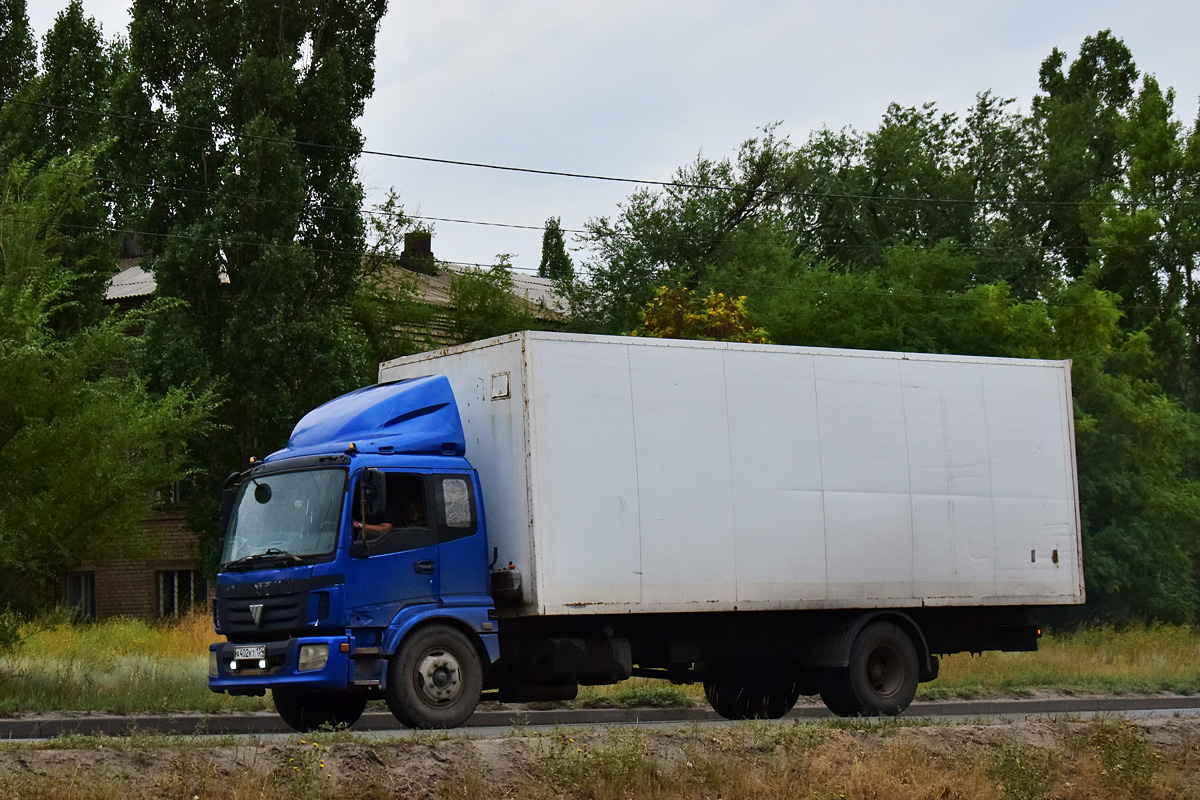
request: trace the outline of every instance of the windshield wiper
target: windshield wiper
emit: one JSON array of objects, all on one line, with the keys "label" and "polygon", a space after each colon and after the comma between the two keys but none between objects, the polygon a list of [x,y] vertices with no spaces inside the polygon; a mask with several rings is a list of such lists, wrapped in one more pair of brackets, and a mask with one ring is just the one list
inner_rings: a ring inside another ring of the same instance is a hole
[{"label": "windshield wiper", "polygon": [[230,562],[224,563],[223,568],[227,568],[254,563],[266,560],[276,560],[285,561],[291,564],[301,564],[306,563],[304,558],[286,551],[272,547],[261,553],[248,555]]}]

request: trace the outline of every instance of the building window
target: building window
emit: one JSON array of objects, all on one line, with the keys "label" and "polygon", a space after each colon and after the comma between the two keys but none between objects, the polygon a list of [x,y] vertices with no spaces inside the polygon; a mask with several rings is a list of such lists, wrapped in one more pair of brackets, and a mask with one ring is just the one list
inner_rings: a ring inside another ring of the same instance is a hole
[{"label": "building window", "polygon": [[158,572],[159,602],[159,612],[162,617],[181,616],[196,608],[205,606],[207,597],[207,584],[201,573],[194,570],[178,570]]},{"label": "building window", "polygon": [[96,616],[95,591],[95,572],[72,572],[66,574],[66,600],[68,607],[72,609],[78,618],[84,620],[94,620]]},{"label": "building window", "polygon": [[152,498],[155,503],[166,505],[180,505],[186,503],[190,495],[190,483],[185,480],[179,480],[167,487],[161,488],[153,493]]}]

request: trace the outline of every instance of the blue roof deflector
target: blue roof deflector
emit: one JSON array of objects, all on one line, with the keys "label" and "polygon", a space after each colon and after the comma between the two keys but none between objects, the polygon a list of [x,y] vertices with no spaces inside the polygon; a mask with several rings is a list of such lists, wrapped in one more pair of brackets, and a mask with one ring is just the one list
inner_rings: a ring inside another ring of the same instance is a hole
[{"label": "blue roof deflector", "polygon": [[465,439],[455,399],[448,380],[444,375],[434,375],[396,382],[369,386],[334,399],[305,415],[294,428],[286,449],[272,454],[267,461],[310,453],[345,451],[353,442],[359,452],[377,452],[406,454],[465,455]]}]

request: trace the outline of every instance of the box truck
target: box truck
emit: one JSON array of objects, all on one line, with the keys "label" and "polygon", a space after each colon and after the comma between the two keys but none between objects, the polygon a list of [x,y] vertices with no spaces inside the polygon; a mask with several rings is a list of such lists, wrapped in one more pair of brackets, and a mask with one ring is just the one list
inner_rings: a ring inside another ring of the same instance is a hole
[{"label": "box truck", "polygon": [[295,729],[355,722],[371,698],[383,698],[400,722],[412,727],[453,727],[467,720],[481,697],[515,701],[572,698],[580,685],[609,684],[639,675],[702,685],[715,711],[730,719],[783,717],[802,694],[817,694],[837,715],[899,714],[911,703],[919,682],[936,678],[940,653],[1036,650],[1041,621],[1054,607],[1084,602],[1069,362],[526,332],[385,362],[377,383],[329,402],[300,419],[286,447],[227,479],[222,555],[214,605],[215,628],[227,639],[210,649],[210,689],[235,694],[272,694],[278,713]]}]

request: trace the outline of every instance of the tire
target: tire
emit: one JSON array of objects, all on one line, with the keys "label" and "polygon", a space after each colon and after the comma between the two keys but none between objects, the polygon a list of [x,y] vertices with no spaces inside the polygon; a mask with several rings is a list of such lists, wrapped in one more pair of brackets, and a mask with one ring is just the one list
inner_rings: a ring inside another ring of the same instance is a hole
[{"label": "tire", "polygon": [[482,688],[482,668],[478,653],[466,635],[454,628],[438,623],[420,628],[409,636],[389,662],[387,685],[384,694],[388,707],[396,718],[407,727],[419,729],[441,729],[458,727],[469,718],[477,706]]},{"label": "tire", "polygon": [[800,683],[783,679],[772,681],[747,681],[732,676],[704,682],[705,696],[716,713],[729,720],[778,719],[786,715],[794,706],[800,694]]},{"label": "tire", "polygon": [[873,716],[891,716],[900,714],[909,707],[916,694],[919,678],[919,663],[916,648],[906,633],[894,624],[880,621],[868,624],[858,635],[851,649],[848,667],[831,672],[821,693],[822,699],[831,711],[840,716],[868,715]]},{"label": "tire", "polygon": [[827,676],[822,685],[820,692],[821,699],[830,712],[837,716],[844,717],[861,716],[865,711],[853,696],[848,684],[848,675],[845,669],[840,669]]},{"label": "tire", "polygon": [[272,697],[277,711],[285,723],[296,731],[309,732],[325,726],[334,727],[350,727],[356,723],[365,709],[368,698],[365,693],[338,692],[321,693],[281,687],[272,689]]}]

